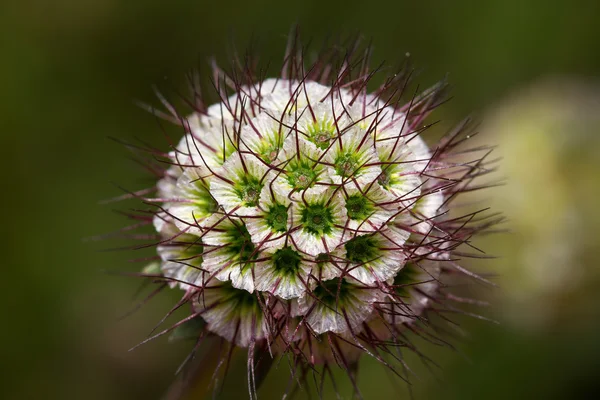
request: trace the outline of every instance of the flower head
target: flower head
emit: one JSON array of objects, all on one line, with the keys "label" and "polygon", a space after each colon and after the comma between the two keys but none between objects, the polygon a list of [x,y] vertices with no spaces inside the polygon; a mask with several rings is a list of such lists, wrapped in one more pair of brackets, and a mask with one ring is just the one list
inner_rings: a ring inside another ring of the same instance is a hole
[{"label": "flower head", "polygon": [[461,149],[467,124],[451,131],[431,149],[419,135],[428,127],[423,121],[442,100],[444,84],[403,100],[410,73],[403,70],[384,80],[379,88],[368,94],[374,72],[368,69],[368,56],[356,53],[355,47],[343,55],[331,51],[308,65],[295,37],[291,43],[279,78],[262,79],[249,65],[228,75],[216,68],[219,102],[205,109],[201,102],[189,115],[176,115],[184,131],[183,139],[165,155],[165,167],[155,188],[157,197],[143,199],[156,207],[148,219],[157,231],[161,279],[185,291],[182,303],[192,303],[193,318],[201,318],[205,328],[199,335],[214,334],[233,346],[248,347],[249,367],[253,371],[256,346],[270,349],[267,355],[293,357],[293,364],[306,371],[318,363],[331,364],[333,360],[347,369],[347,361],[366,353],[401,375],[401,371],[379,354],[392,354],[395,347],[411,346],[404,332],[429,329],[428,313],[444,313],[444,306],[435,307],[448,299],[446,276],[463,275],[485,281],[458,264],[460,258],[467,256],[471,237],[495,224],[478,211],[463,213],[453,203],[459,194],[486,186],[473,186],[473,178],[486,174],[486,154],[468,163],[458,157],[476,152]]},{"label": "flower head", "polygon": [[304,192],[302,199],[294,208],[294,227],[290,235],[291,240],[297,249],[309,255],[316,256],[321,253],[327,253],[336,248],[339,244],[343,234],[345,220],[343,200],[340,194],[335,192],[335,190],[329,190],[322,193],[310,193]]}]

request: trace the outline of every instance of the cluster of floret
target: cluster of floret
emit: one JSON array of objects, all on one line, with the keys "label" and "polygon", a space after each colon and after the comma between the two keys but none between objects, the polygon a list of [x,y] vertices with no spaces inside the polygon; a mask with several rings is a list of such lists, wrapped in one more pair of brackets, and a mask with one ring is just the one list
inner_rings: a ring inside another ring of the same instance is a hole
[{"label": "cluster of floret", "polygon": [[335,90],[314,82],[269,79],[251,87],[244,88],[224,102],[208,108],[207,115],[193,114],[184,120],[189,131],[170,155],[173,164],[158,184],[162,210],[154,216],[154,226],[164,239],[158,247],[164,275],[184,290],[201,292],[195,308],[208,322],[208,329],[242,346],[269,336],[265,313],[270,298],[283,306],[279,318],[297,318],[308,331],[318,334],[333,332],[344,335],[360,332],[362,324],[375,318],[375,306],[390,323],[406,323],[418,317],[439,276],[436,260],[446,253],[420,243],[431,229],[443,203],[443,192],[427,184],[423,174],[432,168],[430,150],[419,136],[407,137],[405,114],[382,104],[375,96],[357,97],[342,89]]},{"label": "cluster of floret", "polygon": [[367,353],[394,369],[381,354],[396,346],[409,346],[405,331],[419,332],[428,324],[427,312],[445,312],[445,277],[458,273],[473,275],[457,264],[458,247],[467,243],[473,234],[491,225],[476,214],[448,216],[457,193],[473,190],[472,179],[484,173],[483,158],[472,162],[459,161],[456,149],[464,140],[464,125],[448,133],[439,144],[430,148],[420,135],[428,126],[422,121],[442,100],[442,84],[400,103],[409,75],[395,74],[369,95],[366,88],[373,75],[363,57],[360,64],[347,55],[337,67],[321,56],[311,67],[304,66],[300,51],[292,49],[287,55],[280,79],[260,79],[247,68],[229,75],[216,68],[215,85],[222,101],[207,108],[197,101],[191,114],[182,116],[166,103],[172,119],[186,130],[183,137],[165,157],[166,168],[156,187],[156,196],[143,198],[156,207],[151,221],[159,236],[157,247],[161,270],[144,272],[184,291],[182,303],[192,304],[192,315],[163,333],[195,318],[203,321],[205,333],[217,335],[233,345],[250,348],[250,358],[259,344],[273,355],[291,355],[299,368],[335,363],[348,370],[360,354]]}]

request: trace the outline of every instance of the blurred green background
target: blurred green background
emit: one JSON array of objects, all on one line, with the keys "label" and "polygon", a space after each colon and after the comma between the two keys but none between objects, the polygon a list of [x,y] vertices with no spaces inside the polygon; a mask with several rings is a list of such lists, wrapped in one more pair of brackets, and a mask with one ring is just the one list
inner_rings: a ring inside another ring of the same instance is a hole
[{"label": "blurred green background", "polygon": [[[134,190],[148,185],[147,175],[110,136],[130,141],[137,137],[164,149],[168,147],[154,118],[132,104],[134,100],[154,101],[150,85],[170,79],[177,85],[190,68],[199,65],[206,71],[208,57],[214,55],[226,65],[230,42],[243,50],[254,35],[263,61],[279,62],[290,26],[299,21],[304,37],[318,43],[329,33],[361,33],[375,45],[374,62],[399,60],[407,51],[423,72],[418,80],[426,87],[448,73],[455,98],[435,114],[449,124],[472,112],[483,121],[479,142],[499,144],[504,161],[500,174],[508,178],[507,187],[480,195],[509,217],[513,234],[483,238],[480,245],[503,258],[484,263],[486,268],[499,274],[500,289],[482,291],[495,305],[484,313],[503,322],[500,326],[460,318],[461,326],[468,334],[454,351],[423,345],[444,368],[433,375],[416,365],[420,378],[413,383],[416,398],[587,398],[600,389],[599,299],[599,260],[600,102],[599,74],[600,1],[482,1],[288,2],[260,0],[243,2],[75,0],[4,0],[0,6],[0,122],[3,154],[3,253],[9,257],[3,263],[0,397],[7,399],[157,399],[165,394],[191,344],[159,340],[130,353],[126,350],[144,338],[177,297],[177,293],[165,293],[130,318],[117,319],[135,304],[136,279],[107,275],[102,270],[137,270],[126,260],[149,253],[99,251],[125,242],[89,242],[83,238],[115,230],[129,222],[98,201],[122,194],[112,182]],[[404,384],[392,383],[384,369],[365,359],[359,379],[365,398],[409,398]],[[246,398],[244,362],[234,366],[222,398]],[[263,385],[260,398],[280,399],[288,369],[284,363]],[[349,382],[340,376],[337,382],[345,399],[350,395]],[[330,387],[324,398],[335,398]]]}]

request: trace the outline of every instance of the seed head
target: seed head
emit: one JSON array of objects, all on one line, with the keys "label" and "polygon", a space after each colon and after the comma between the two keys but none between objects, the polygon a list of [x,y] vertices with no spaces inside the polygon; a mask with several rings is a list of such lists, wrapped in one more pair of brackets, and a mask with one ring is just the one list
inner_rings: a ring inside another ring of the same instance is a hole
[{"label": "seed head", "polygon": [[[291,37],[279,77],[266,79],[251,61],[236,61],[228,74],[215,65],[213,85],[221,101],[205,108],[195,74],[192,78],[191,113],[181,113],[160,96],[170,114],[154,113],[180,125],[184,136],[167,154],[158,154],[162,165],[155,189],[156,197],[134,194],[153,207],[149,216],[138,216],[156,229],[160,274],[144,274],[184,291],[180,305],[191,303],[191,319],[203,321],[198,340],[215,335],[231,346],[248,348],[250,396],[255,396],[255,349],[264,349],[266,357],[290,357],[291,373],[305,380],[307,372],[323,365],[323,373],[336,363],[354,380],[356,360],[362,353],[372,357],[404,379],[409,379],[398,349],[406,347],[418,353],[405,333],[410,332],[424,336],[431,335],[432,316],[458,311],[447,302],[461,299],[446,292],[453,276],[463,275],[484,281],[460,265],[459,259],[468,257],[471,237],[498,222],[478,212],[464,212],[454,203],[460,193],[486,187],[472,182],[488,171],[487,155],[464,148],[467,122],[448,132],[439,143],[429,147],[421,136],[430,126],[423,121],[444,99],[444,82],[418,95],[407,91],[414,71],[405,64],[374,90],[368,90],[383,69],[369,69],[370,48],[353,45],[344,53],[327,48],[310,62],[296,34]],[[473,155],[473,160],[464,162],[464,154]]]}]

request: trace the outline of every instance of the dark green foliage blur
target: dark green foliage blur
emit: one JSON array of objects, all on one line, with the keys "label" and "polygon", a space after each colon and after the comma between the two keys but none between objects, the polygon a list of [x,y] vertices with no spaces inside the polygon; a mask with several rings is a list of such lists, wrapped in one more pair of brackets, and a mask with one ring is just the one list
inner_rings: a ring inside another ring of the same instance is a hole
[{"label": "dark green foliage blur", "polygon": [[[506,148],[520,148],[518,158],[505,153],[507,166],[502,171],[509,181],[503,193],[516,193],[515,198],[492,202],[512,219],[502,227],[514,229],[509,235],[483,238],[479,244],[502,259],[472,263],[477,270],[498,272],[501,289],[472,289],[495,304],[489,310],[472,310],[502,321],[501,326],[458,316],[456,351],[417,342],[442,368],[428,372],[414,355],[407,356],[418,377],[411,379],[416,398],[447,399],[587,398],[600,389],[599,294],[598,186],[600,181],[599,142],[600,2],[546,0],[458,1],[312,1],[290,2],[259,0],[245,2],[74,0],[4,0],[0,5],[0,135],[2,142],[2,265],[0,357],[2,367],[0,397],[6,399],[159,399],[169,390],[175,371],[194,343],[163,338],[130,352],[126,351],[144,338],[178,298],[179,291],[167,291],[130,317],[118,320],[150,291],[136,295],[141,282],[134,278],[113,275],[105,271],[137,271],[145,264],[128,261],[151,256],[152,250],[102,251],[133,244],[127,239],[84,240],[134,223],[113,210],[139,207],[135,201],[102,205],[98,202],[151,184],[148,174],[114,138],[132,142],[137,139],[166,150],[169,144],[162,130],[178,141],[180,132],[133,105],[137,99],[157,105],[150,86],[183,88],[185,72],[198,65],[207,74],[210,55],[227,66],[233,42],[242,52],[251,42],[264,63],[279,64],[291,24],[299,22],[305,40],[312,38],[316,49],[326,35],[360,33],[374,44],[374,63],[399,61],[407,52],[422,72],[418,79],[423,89],[448,74],[454,98],[434,115],[447,126],[469,114],[496,120],[499,105],[520,104],[517,110],[505,112],[495,129],[483,130],[478,143],[512,143]],[[365,399],[410,398],[406,386],[377,364],[365,359],[358,379]],[[235,358],[221,398],[247,398],[244,356]],[[288,365],[283,361],[265,381],[259,395],[265,399],[279,399],[287,383]],[[565,77],[579,89],[530,95],[538,82],[564,82]],[[543,122],[577,102],[580,91],[587,101],[556,124]],[[537,277],[552,276],[560,268],[562,276],[537,297]],[[343,399],[352,394],[348,379],[336,373],[336,383]],[[529,134],[548,125],[557,132],[529,140]],[[208,381],[213,369],[208,362],[202,386]],[[551,105],[542,102],[547,93],[557,98]],[[533,212],[555,200],[542,216]],[[336,398],[332,387],[327,387],[324,398]],[[532,275],[525,272],[533,265],[543,270]],[[558,232],[541,241],[541,235],[554,229]],[[478,196],[489,200],[497,191]],[[558,143],[545,150],[546,140]],[[513,319],[513,309],[525,313]]]}]

